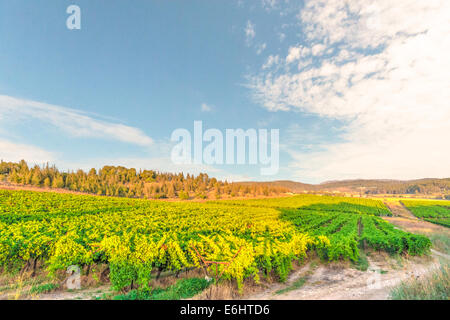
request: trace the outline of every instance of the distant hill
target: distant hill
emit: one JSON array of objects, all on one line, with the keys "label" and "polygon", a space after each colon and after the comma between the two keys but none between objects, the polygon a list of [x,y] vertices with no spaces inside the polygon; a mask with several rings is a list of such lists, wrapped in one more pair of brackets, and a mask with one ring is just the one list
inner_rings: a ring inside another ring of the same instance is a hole
[{"label": "distant hill", "polygon": [[363,180],[365,179],[336,181],[326,182],[319,185],[321,188],[330,189],[346,189],[354,191],[358,190],[368,194],[376,194],[380,193],[395,194],[408,194],[421,193],[425,194],[440,193],[450,193],[450,178],[439,179],[431,178],[424,178],[426,179],[405,180],[390,180],[386,179],[372,180]]},{"label": "distant hill", "polygon": [[431,194],[439,193],[444,194],[450,194],[450,178],[437,179],[435,178],[423,178],[425,179],[407,180],[373,179],[342,180],[340,181],[329,181],[318,184],[307,184],[288,180],[261,182],[242,182],[242,184],[260,184],[279,187],[286,188],[294,192],[329,192],[333,191],[362,193],[367,194]]}]

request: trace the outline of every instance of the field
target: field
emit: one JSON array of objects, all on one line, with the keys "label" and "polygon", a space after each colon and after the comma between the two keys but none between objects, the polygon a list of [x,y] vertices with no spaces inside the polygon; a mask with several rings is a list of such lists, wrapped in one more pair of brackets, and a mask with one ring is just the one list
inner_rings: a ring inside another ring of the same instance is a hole
[{"label": "field", "polygon": [[[149,280],[168,270],[177,274],[183,270],[207,268],[210,276],[221,275],[221,279],[230,280],[241,290],[245,278],[250,278],[257,282],[263,277],[273,273],[280,281],[285,281],[295,260],[303,261],[314,252],[326,261],[345,260],[357,261],[361,250],[367,247],[392,253],[419,255],[427,252],[431,245],[429,238],[399,230],[381,219],[379,215],[390,215],[390,211],[379,200],[304,195],[285,198],[236,201],[188,202],[165,202],[134,199],[42,192],[0,190],[0,265],[5,273],[42,266],[50,275],[74,265],[82,267],[109,264],[109,279],[114,290],[118,291],[133,288],[147,288]],[[205,266],[204,261],[221,262]]]},{"label": "field", "polygon": [[[381,201],[377,200],[358,198],[310,195],[305,194],[290,197],[269,199],[230,200],[225,202],[228,205],[236,205],[254,207],[279,208],[290,208],[295,209],[300,208],[303,210],[326,211],[328,212],[333,211],[339,212],[354,213],[371,214],[379,216],[389,216],[393,214],[388,209]],[[222,201],[218,201],[215,203],[225,203]]]},{"label": "field", "polygon": [[323,257],[328,260],[349,259],[357,262],[359,256],[360,247],[368,246],[378,250],[382,250],[392,253],[398,253],[407,252],[412,255],[425,253],[430,244],[427,238],[409,233],[396,229],[378,216],[391,216],[392,214],[386,206],[379,200],[309,195],[302,195],[286,198],[249,200],[235,201],[226,201],[227,204],[239,206],[277,208],[281,213],[280,218],[295,225],[298,231],[317,237],[327,237],[329,244],[323,248],[316,246],[315,250]]},{"label": "field", "polygon": [[415,216],[424,220],[430,222],[441,225],[446,227],[450,227],[450,201],[446,200],[401,200],[402,204],[412,212]]}]

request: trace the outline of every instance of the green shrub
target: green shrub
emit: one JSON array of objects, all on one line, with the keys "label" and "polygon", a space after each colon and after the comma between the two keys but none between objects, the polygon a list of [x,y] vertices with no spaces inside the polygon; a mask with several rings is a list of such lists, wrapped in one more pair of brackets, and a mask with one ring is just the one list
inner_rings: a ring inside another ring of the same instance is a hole
[{"label": "green shrub", "polygon": [[54,283],[48,283],[44,284],[41,284],[34,286],[30,289],[30,294],[39,294],[51,292],[59,287],[59,285]]},{"label": "green shrub", "polygon": [[173,285],[165,289],[158,288],[151,290],[132,290],[126,294],[116,296],[112,299],[117,300],[178,300],[183,299],[190,298],[203,291],[209,286],[211,282],[205,279],[201,278],[190,278],[188,279],[183,279],[179,280]]},{"label": "green shrub", "polygon": [[189,196],[187,192],[181,191],[180,191],[178,195],[179,199],[184,200],[188,200],[189,198]]}]

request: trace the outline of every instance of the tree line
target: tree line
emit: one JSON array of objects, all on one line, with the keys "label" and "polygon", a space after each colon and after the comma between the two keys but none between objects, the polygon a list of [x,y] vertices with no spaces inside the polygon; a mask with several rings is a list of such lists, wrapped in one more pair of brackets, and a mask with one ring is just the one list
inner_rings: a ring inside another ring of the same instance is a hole
[{"label": "tree line", "polygon": [[121,166],[105,166],[97,171],[94,167],[87,172],[82,170],[62,172],[53,165],[46,164],[42,166],[35,165],[30,168],[24,159],[17,163],[13,162],[5,162],[1,160],[0,165],[0,180],[19,185],[27,185],[39,187],[63,189],[88,193],[99,195],[149,199],[178,198],[184,200],[194,198],[204,199],[209,198],[227,198],[241,196],[245,197],[268,196],[277,195],[290,191],[286,188],[255,184],[248,184],[230,183],[226,181],[222,181],[209,177],[205,172],[197,175],[185,174],[162,173],[154,170],[138,170]]}]

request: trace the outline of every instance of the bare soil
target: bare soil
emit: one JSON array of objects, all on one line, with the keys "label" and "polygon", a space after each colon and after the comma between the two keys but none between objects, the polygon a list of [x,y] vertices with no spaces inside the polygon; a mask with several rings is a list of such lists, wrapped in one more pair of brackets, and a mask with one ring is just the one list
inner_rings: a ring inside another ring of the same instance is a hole
[{"label": "bare soil", "polygon": [[105,285],[100,287],[81,289],[82,290],[64,291],[57,291],[49,293],[32,296],[28,296],[28,300],[91,300],[102,299],[103,295],[111,292],[110,285]]},{"label": "bare soil", "polygon": [[[367,271],[360,271],[344,265],[334,264],[325,264],[319,265],[311,270],[311,266],[307,265],[290,276],[286,284],[279,284],[256,294],[244,296],[243,299],[254,300],[384,300],[389,299],[389,294],[392,288],[399,284],[401,281],[413,278],[420,278],[439,267],[438,257],[434,254],[430,257],[419,257],[397,260],[384,254],[374,253],[368,257],[370,266]],[[305,283],[298,289],[289,290],[291,285],[303,277],[306,279]],[[283,293],[278,293],[283,289],[285,289]]]}]

